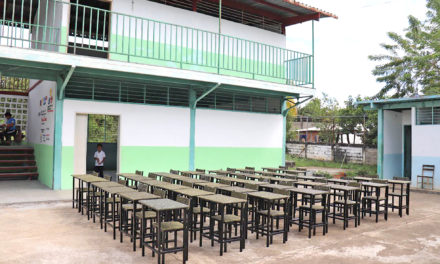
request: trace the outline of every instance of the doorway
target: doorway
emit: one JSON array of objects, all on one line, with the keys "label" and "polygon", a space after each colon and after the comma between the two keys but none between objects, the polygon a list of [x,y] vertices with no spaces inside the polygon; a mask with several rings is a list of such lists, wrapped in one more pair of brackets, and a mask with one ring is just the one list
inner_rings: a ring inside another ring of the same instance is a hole
[{"label": "doorway", "polygon": [[411,138],[412,130],[411,125],[406,125],[402,128],[404,128],[403,135],[403,149],[404,163],[404,167],[403,176],[408,178],[411,179],[412,161],[412,142]]},{"label": "doorway", "polygon": [[95,166],[94,155],[97,149],[97,144],[102,144],[102,148],[106,155],[106,158],[104,164],[104,175],[112,175],[112,179],[116,179],[116,174],[118,170],[118,162],[119,120],[119,116],[96,114],[89,114],[87,124],[87,143],[86,166],[88,172],[92,172]]}]

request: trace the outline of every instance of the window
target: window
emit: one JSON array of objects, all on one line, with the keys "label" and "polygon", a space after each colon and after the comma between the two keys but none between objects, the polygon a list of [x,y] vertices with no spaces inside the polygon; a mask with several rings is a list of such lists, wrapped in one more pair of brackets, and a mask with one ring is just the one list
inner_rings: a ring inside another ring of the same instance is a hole
[{"label": "window", "polygon": [[88,117],[88,142],[95,143],[117,143],[118,138],[119,120],[118,116],[105,115],[93,114],[89,114]]},{"label": "window", "polygon": [[424,108],[417,108],[416,117],[416,124],[419,125],[436,125],[440,124],[440,107],[428,107]]}]

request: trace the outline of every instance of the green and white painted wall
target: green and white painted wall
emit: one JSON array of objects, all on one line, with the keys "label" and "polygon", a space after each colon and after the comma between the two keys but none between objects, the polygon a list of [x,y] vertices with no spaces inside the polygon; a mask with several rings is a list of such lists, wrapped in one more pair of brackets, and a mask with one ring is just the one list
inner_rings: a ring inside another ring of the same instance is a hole
[{"label": "green and white painted wall", "polygon": [[[44,81],[30,91],[28,101],[28,115],[27,140],[30,145],[34,147],[34,152],[39,174],[38,179],[39,181],[50,188],[53,188],[54,173],[53,173],[54,143],[53,137],[54,129],[54,116],[55,106],[56,82]],[[31,80],[31,86],[37,81]]]},{"label": "green and white painted wall", "polygon": [[[168,171],[172,169],[185,170],[189,169],[190,113],[189,107],[177,107],[90,101],[65,99],[63,106],[62,162],[61,189],[68,189],[72,187],[71,176],[74,170],[74,160],[87,158],[73,155],[75,143],[75,118],[77,114],[99,114],[116,115],[120,117],[119,153],[118,172],[132,172],[136,170],[142,170],[146,173],[156,171]],[[272,114],[250,113],[218,110],[196,109],[195,136],[195,163],[196,167],[208,169],[216,169],[230,167],[256,166],[277,166],[281,164],[283,130],[283,119],[281,114]]]},{"label": "green and white painted wall", "polygon": [[197,109],[196,113],[195,134],[195,167],[200,168],[217,169],[229,167],[241,168],[247,166],[251,166],[259,168],[263,166],[279,166],[282,162],[282,156],[283,118],[281,114],[266,114],[260,113],[238,112],[223,110],[219,110]]}]

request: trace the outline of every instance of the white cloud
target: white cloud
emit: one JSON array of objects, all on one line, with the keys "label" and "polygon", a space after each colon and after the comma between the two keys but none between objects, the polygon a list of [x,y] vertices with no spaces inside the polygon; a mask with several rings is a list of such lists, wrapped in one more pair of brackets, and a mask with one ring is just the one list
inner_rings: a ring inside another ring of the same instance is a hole
[{"label": "white cloud", "polygon": [[[379,44],[389,42],[386,33],[390,31],[401,33],[408,25],[408,15],[413,15],[422,19],[426,12],[426,1],[420,0],[301,0],[307,4],[331,12],[337,15],[340,19],[326,18],[315,23],[315,86],[318,92],[324,92],[342,102],[350,95],[370,96],[375,94],[381,89],[381,84],[376,82],[371,72],[375,64],[368,60],[368,55],[383,53]],[[304,52],[311,53],[311,21],[301,24],[292,26],[287,28],[287,48]]]}]

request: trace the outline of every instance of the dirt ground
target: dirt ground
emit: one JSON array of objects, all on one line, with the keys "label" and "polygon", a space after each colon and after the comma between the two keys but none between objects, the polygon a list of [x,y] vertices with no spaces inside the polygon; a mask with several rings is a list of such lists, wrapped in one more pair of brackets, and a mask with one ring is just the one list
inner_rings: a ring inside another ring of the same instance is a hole
[{"label": "dirt ground", "polygon": [[[280,237],[275,237],[273,245],[266,249],[264,239],[255,240],[255,234],[250,234],[243,252],[239,252],[237,243],[232,244],[222,258],[219,256],[218,245],[212,248],[206,239],[203,248],[198,247],[198,240],[190,245],[188,263],[225,263],[229,264],[238,263],[351,263],[440,263],[440,195],[412,193],[410,215],[401,218],[395,213],[391,213],[387,222],[382,219],[376,224],[372,218],[365,218],[357,229],[352,226],[343,232],[341,223],[330,224],[329,233],[325,236],[319,234],[311,239],[306,238],[306,232],[298,233],[296,225],[289,233],[289,241],[283,245]],[[4,206],[0,206],[0,263],[58,263],[157,263],[157,258],[152,258],[150,252],[144,258],[139,251],[133,252],[128,238],[122,243],[112,239],[111,232],[104,233],[99,227],[99,223],[94,223],[71,208],[71,203],[59,202]],[[182,254],[167,255],[165,263],[182,263]]]}]

